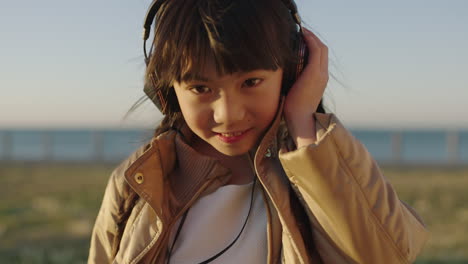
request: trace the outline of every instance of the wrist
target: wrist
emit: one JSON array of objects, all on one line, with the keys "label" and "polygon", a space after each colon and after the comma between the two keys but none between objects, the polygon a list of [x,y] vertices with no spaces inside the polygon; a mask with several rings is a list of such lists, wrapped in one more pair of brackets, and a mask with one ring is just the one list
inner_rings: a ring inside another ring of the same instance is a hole
[{"label": "wrist", "polygon": [[307,146],[316,142],[316,137],[315,118],[313,113],[305,115],[286,115],[285,117],[289,132],[290,135],[294,141],[298,149],[303,146]]}]

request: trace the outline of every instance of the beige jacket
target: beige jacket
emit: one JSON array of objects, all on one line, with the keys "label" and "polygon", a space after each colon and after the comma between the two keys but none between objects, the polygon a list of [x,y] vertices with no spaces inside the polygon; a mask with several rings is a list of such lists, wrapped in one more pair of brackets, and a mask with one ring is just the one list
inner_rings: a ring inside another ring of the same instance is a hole
[{"label": "beige jacket", "polygon": [[[413,210],[399,199],[364,146],[350,134],[333,114],[316,114],[317,140],[315,144],[295,150],[278,149],[276,134],[279,124],[279,114],[265,135],[255,154],[253,161],[257,176],[263,187],[268,219],[267,229],[268,249],[268,263],[358,263],[381,264],[412,263],[428,238],[428,234],[421,220]],[[169,131],[156,138],[148,145],[140,149],[115,169],[110,178],[93,231],[88,263],[164,263],[170,234],[175,223],[197,199],[217,189],[229,180],[230,172],[210,158],[199,155],[185,143],[184,133]],[[116,232],[116,219],[120,205],[128,191],[129,185],[141,198],[134,207],[124,231],[116,258],[110,261],[112,240]]]}]

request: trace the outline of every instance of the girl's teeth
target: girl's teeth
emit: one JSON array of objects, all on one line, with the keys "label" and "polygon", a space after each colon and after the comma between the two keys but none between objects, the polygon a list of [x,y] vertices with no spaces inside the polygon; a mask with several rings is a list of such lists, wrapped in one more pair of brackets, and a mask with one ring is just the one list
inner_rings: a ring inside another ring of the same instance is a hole
[{"label": "girl's teeth", "polygon": [[242,132],[238,132],[234,133],[221,133],[221,135],[225,137],[229,137],[238,136],[242,134]]}]

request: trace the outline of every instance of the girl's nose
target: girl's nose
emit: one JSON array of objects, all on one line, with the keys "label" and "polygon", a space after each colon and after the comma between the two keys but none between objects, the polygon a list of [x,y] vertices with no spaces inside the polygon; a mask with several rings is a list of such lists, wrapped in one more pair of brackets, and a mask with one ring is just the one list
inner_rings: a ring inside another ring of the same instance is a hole
[{"label": "girl's nose", "polygon": [[234,95],[224,96],[220,98],[215,102],[213,112],[213,117],[215,122],[219,124],[223,124],[228,126],[233,125],[238,122],[244,119],[246,110],[243,100],[241,98]]}]

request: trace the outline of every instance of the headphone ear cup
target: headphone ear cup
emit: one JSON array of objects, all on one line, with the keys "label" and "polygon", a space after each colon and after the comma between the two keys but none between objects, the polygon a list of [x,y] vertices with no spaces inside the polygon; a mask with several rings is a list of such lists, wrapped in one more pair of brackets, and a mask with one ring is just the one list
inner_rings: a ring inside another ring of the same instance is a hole
[{"label": "headphone ear cup", "polygon": [[298,47],[297,54],[298,62],[296,68],[295,76],[295,80],[299,77],[302,72],[307,64],[309,55],[309,53],[307,45],[302,34],[302,32],[298,32]]},{"label": "headphone ear cup", "polygon": [[[296,44],[295,48],[296,48],[295,52],[296,56],[296,63],[289,71],[291,75],[289,78],[291,84],[285,84],[287,89],[291,87],[300,75],[306,66],[308,61],[309,55],[309,50],[302,34],[300,30],[300,32],[298,32],[295,40]],[[319,103],[317,107],[316,112],[321,113],[326,113],[325,109],[323,105],[323,97]]]},{"label": "headphone ear cup", "polygon": [[144,92],[157,107],[161,112],[161,113],[165,115],[170,113],[179,112],[180,110],[175,92],[173,87],[157,87],[156,83],[156,78],[154,74],[150,74],[149,79],[145,84],[144,88]]},{"label": "headphone ear cup", "polygon": [[293,58],[288,62],[286,67],[285,67],[283,76],[282,93],[285,96],[289,90],[295,82],[304,68],[308,58],[308,52],[306,44],[304,40],[301,31],[295,32],[291,38],[291,44],[293,48]]},{"label": "headphone ear cup", "polygon": [[155,77],[153,73],[150,73],[149,76],[148,80],[146,80],[144,87],[144,92],[148,97],[157,107],[163,114],[165,114],[167,106],[167,104],[162,94],[161,89],[156,88],[156,82]]}]

